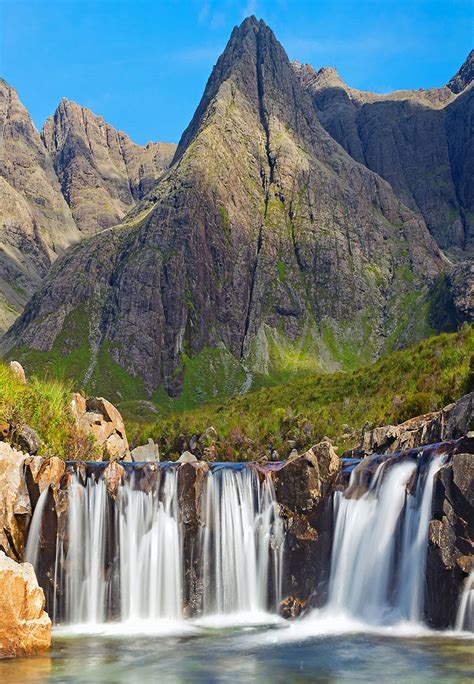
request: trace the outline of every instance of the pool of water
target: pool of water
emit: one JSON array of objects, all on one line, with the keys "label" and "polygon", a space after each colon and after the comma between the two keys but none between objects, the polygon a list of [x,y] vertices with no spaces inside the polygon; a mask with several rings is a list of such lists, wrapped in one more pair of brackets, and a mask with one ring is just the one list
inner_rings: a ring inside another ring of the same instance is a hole
[{"label": "pool of water", "polygon": [[106,628],[80,627],[54,630],[52,651],[46,655],[0,661],[0,681],[9,684],[39,682],[87,682],[141,684],[152,682],[168,684],[228,682],[233,684],[246,683],[304,683],[347,684],[356,682],[442,684],[466,683],[474,679],[474,641],[471,635],[443,634],[401,625],[395,628],[369,628],[349,621],[321,616],[311,617],[291,624],[278,620],[264,619],[253,616],[239,616],[239,618],[213,619],[183,623],[140,623],[111,625]]}]

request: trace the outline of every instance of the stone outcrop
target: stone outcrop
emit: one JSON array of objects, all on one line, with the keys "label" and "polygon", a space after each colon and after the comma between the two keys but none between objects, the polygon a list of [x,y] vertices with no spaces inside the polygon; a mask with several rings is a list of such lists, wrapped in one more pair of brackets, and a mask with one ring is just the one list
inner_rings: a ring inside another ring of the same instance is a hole
[{"label": "stone outcrop", "polygon": [[[216,392],[237,390],[252,383],[253,373],[267,373],[278,367],[282,358],[271,350],[305,347],[306,355],[327,370],[341,366],[333,347],[361,339],[354,352],[368,361],[382,353],[387,339],[396,336],[395,344],[406,344],[421,335],[420,319],[429,283],[440,273],[445,263],[422,218],[402,203],[386,181],[353,159],[320,125],[311,95],[302,85],[283,49],[265,23],[252,17],[235,29],[208,82],[204,95],[178,147],[171,167],[128,219],[134,222],[87,239],[58,264],[17,323],[2,341],[3,349],[33,349],[48,358],[52,348],[67,355],[89,344],[91,366],[98,378],[105,371],[104,358],[119,365],[133,380],[142,379],[148,396],[163,387],[172,398],[180,394],[188,366],[182,354],[193,361],[208,384],[216,377]],[[73,321],[85,316],[98,325],[92,346],[85,323],[79,331]]]},{"label": "stone outcrop", "polygon": [[7,557],[0,549],[0,657],[28,655],[48,650],[51,644],[51,621],[44,609],[45,601],[43,591],[39,586],[32,566],[28,563],[20,564]]},{"label": "stone outcrop", "polygon": [[171,161],[176,148],[174,144],[150,142],[144,147],[134,144],[126,134],[115,129],[90,110],[64,98],[53,115],[45,122],[41,136],[50,155],[64,194],[77,225],[84,235],[89,235],[120,222],[128,211],[150,190]]},{"label": "stone outcrop", "polygon": [[23,560],[25,545],[25,534],[32,511],[30,499],[24,476],[24,468],[28,455],[16,450],[6,443],[0,441],[0,548],[10,557],[17,560]]},{"label": "stone outcrop", "polygon": [[67,247],[79,239],[80,235],[64,198],[50,158],[27,111],[21,103],[15,90],[0,78],[0,306],[0,336],[9,327],[22,310],[31,294],[36,290],[53,262]]},{"label": "stone outcrop", "polygon": [[447,278],[456,318],[456,323],[459,325],[466,322],[471,323],[474,319],[474,259],[462,261],[457,265],[447,274]]},{"label": "stone outcrop", "polygon": [[322,605],[327,597],[327,592],[332,540],[332,487],[340,468],[339,459],[331,444],[325,441],[314,446],[303,455],[284,462],[283,466],[274,473],[274,482],[276,498],[280,506],[280,513],[285,523],[285,558],[282,594],[283,600],[280,611],[283,616],[297,616],[307,608]]},{"label": "stone outcrop", "polygon": [[388,425],[364,430],[360,447],[354,451],[359,455],[378,453],[393,453],[425,445],[458,438],[465,435],[474,428],[474,393],[471,393],[438,411],[418,416],[398,425]]},{"label": "stone outcrop", "polygon": [[121,414],[109,401],[101,397],[85,398],[79,394],[74,394],[71,403],[71,411],[75,417],[78,429],[83,435],[91,435],[107,459],[130,459],[130,452],[124,424]]},{"label": "stone outcrop", "polygon": [[404,204],[416,212],[422,214],[428,227],[440,246],[463,259],[474,249],[474,228],[472,213],[474,198],[469,186],[473,171],[472,160],[473,147],[471,125],[474,104],[473,75],[473,55],[472,51],[456,76],[445,86],[439,88],[398,91],[384,95],[356,90],[346,85],[333,68],[323,68],[317,71],[311,66],[294,63],[294,69],[304,89],[310,93],[320,122],[335,140],[339,142],[354,159],[377,173],[387,181]]},{"label": "stone outcrop", "polygon": [[470,572],[474,571],[474,533],[472,524],[474,507],[474,439],[462,441],[450,462],[439,470],[436,476],[433,497],[432,519],[430,525],[427,564],[427,594],[426,617],[431,625],[439,629],[446,628],[454,624],[461,594],[465,581]]}]

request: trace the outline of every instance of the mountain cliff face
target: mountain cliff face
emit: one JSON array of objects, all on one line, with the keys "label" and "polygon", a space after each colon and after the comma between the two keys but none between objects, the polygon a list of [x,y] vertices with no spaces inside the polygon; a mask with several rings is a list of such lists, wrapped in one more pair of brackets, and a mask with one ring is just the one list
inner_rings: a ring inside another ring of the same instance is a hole
[{"label": "mountain cliff face", "polygon": [[80,237],[68,207],[62,195],[52,164],[35,127],[13,88],[0,78],[0,335],[10,326],[21,311],[29,297],[37,288],[57,255]]},{"label": "mountain cliff face", "polygon": [[426,287],[443,269],[443,259],[422,218],[404,205],[387,182],[351,157],[320,124],[311,93],[305,87],[267,25],[251,17],[234,31],[207,84],[203,98],[176,151],[172,167],[121,226],[104,231],[77,246],[55,264],[46,281],[4,340],[5,349],[27,349],[23,359],[71,374],[90,387],[106,387],[110,395],[131,399],[147,393],[159,401],[180,395],[197,402],[206,395],[249,387],[263,375],[284,376],[299,369],[351,367],[426,333]]},{"label": "mountain cliff face", "polygon": [[473,67],[473,51],[465,63],[447,86],[435,89],[397,92],[383,95],[359,91],[346,85],[334,69],[326,68],[317,71],[308,65],[292,64],[302,86],[311,96],[320,121],[333,138],[339,142],[354,159],[377,173],[390,183],[394,191],[405,205],[423,216],[430,231],[440,247],[458,259],[474,255],[474,223],[472,182],[474,157],[472,129],[472,119],[474,110]]},{"label": "mountain cliff face", "polygon": [[89,110],[73,102],[63,99],[53,116],[46,121],[42,131],[42,138],[54,164],[64,196],[71,208],[74,219],[82,233],[89,235],[119,222],[124,216],[151,188],[170,162],[175,150],[175,144],[159,143],[149,143],[144,147],[134,144],[126,134],[115,129]]}]

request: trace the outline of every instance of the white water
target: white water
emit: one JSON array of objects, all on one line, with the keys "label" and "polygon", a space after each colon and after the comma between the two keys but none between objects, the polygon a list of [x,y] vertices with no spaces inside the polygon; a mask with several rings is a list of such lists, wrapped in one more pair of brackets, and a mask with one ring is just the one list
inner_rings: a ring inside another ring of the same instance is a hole
[{"label": "white water", "polygon": [[[420,622],[422,615],[428,530],[431,511],[434,476],[443,463],[443,456],[434,458],[425,471],[418,474],[415,495],[410,494],[406,488],[418,465],[409,460],[392,464],[386,472],[387,462],[379,465],[368,491],[357,499],[348,499],[340,494],[336,495],[336,519],[331,570],[329,603],[328,610],[362,620],[372,624],[392,623],[398,621]],[[357,477],[357,467],[351,475],[351,484]]]},{"label": "white water", "polygon": [[246,468],[238,471],[224,468],[208,475],[206,483],[204,506],[206,513],[206,522],[203,533],[203,551],[204,613],[226,614],[243,611],[252,613],[265,611],[270,607],[269,599],[275,609],[281,599],[281,573],[283,553],[283,524],[280,518],[271,478],[267,475],[261,484],[254,470]]},{"label": "white water", "polygon": [[157,490],[147,493],[126,486],[120,488],[118,504],[119,516],[120,579],[121,599],[121,620],[155,620],[162,619],[175,620],[181,618],[182,604],[182,542],[179,523],[177,497],[177,473],[171,470],[166,472],[160,499]]},{"label": "white water", "polygon": [[[183,531],[178,504],[178,477],[176,468],[163,468],[150,491],[142,491],[134,480],[135,474],[119,485],[115,502],[111,497],[100,474],[90,475],[84,483],[74,474],[68,492],[67,531],[57,536],[53,613],[55,621],[95,630],[113,619],[135,631],[153,623],[174,624],[183,618]],[[200,560],[201,576],[198,580],[204,588],[202,600],[202,616],[213,614],[229,615],[237,612],[261,620],[264,612],[277,607],[281,599],[283,544],[283,526],[270,475],[261,477],[253,468],[222,468],[207,474],[201,505],[202,529],[196,540],[195,550]],[[47,494],[46,490],[39,499],[31,524],[28,545],[28,558],[38,567],[42,520]]]},{"label": "white water", "polygon": [[456,629],[470,631],[474,632],[474,571],[472,571],[465,582],[458,609],[456,623]]},{"label": "white water", "polygon": [[28,533],[28,538],[25,553],[25,561],[30,563],[36,568],[39,559],[38,557],[40,546],[40,542],[42,529],[43,515],[49,491],[49,487],[46,487],[40,495],[37,502]]}]

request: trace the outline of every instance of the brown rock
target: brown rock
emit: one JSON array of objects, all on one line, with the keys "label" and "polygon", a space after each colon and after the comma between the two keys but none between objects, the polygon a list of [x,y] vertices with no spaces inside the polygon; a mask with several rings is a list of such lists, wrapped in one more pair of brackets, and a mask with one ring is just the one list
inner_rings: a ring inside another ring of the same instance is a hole
[{"label": "brown rock", "polygon": [[278,611],[281,617],[285,619],[294,619],[300,616],[304,613],[307,606],[307,601],[297,598],[293,596],[289,596],[281,602]]},{"label": "brown rock", "polygon": [[14,449],[6,443],[0,441],[0,547],[9,557],[19,560],[23,558],[25,542],[25,531],[31,515],[31,504],[24,476],[24,465],[28,455]]},{"label": "brown rock", "polygon": [[43,591],[38,585],[33,567],[28,563],[20,564],[7,557],[0,549],[0,657],[26,655],[48,650],[51,644],[51,621],[44,609],[45,601]]},{"label": "brown rock", "polygon": [[123,467],[115,461],[112,461],[104,470],[103,478],[105,482],[107,490],[111,496],[115,499],[117,494],[118,488],[121,482],[125,472]]}]

